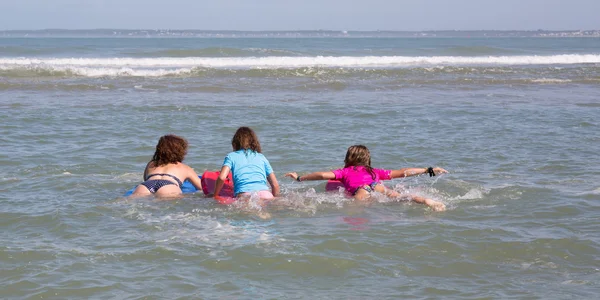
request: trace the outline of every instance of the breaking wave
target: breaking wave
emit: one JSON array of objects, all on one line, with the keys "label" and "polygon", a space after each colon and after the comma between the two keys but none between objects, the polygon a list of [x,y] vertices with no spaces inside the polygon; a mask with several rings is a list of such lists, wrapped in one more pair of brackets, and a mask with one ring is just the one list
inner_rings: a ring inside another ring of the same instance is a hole
[{"label": "breaking wave", "polygon": [[528,78],[539,79],[545,82],[552,81],[555,75],[559,75],[561,80],[572,80],[597,78],[600,71],[600,55],[589,54],[584,55],[518,56],[489,56],[485,57],[433,56],[414,57],[406,56],[370,56],[358,57],[342,56],[338,57],[328,56],[303,57],[280,56],[258,57],[200,57],[116,58],[0,58],[0,77],[16,78],[23,77],[232,77],[339,77],[374,76],[395,78],[399,76],[416,75],[446,74],[465,75],[524,76]]}]

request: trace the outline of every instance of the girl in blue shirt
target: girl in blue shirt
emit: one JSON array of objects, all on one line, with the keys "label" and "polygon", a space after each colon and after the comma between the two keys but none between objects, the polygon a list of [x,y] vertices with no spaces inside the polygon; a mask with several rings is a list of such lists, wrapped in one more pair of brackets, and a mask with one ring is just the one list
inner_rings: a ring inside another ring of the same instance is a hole
[{"label": "girl in blue shirt", "polygon": [[[249,198],[252,193],[257,193],[260,198],[264,200],[270,200],[279,195],[280,190],[278,182],[271,166],[269,162],[261,152],[261,146],[256,134],[250,127],[240,127],[233,136],[232,141],[232,147],[234,151],[229,153],[225,158],[218,178],[215,185],[214,198],[221,201],[219,194],[230,171],[232,172],[232,176],[234,188],[234,193],[236,198]],[[270,186],[267,186],[267,181]]]}]

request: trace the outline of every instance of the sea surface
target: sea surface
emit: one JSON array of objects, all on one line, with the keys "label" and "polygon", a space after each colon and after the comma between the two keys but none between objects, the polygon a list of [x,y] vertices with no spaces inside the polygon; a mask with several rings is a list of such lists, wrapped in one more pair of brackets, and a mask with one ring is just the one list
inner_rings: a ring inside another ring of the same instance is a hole
[{"label": "sea surface", "polygon": [[[600,293],[600,38],[380,37],[252,37],[241,34],[234,37],[0,37],[0,297],[4,299],[564,299],[595,299]],[[238,126],[254,128],[282,186],[283,199],[262,208],[252,201],[245,205],[222,206],[200,193],[169,201],[125,198],[124,193],[141,182],[143,170],[160,136],[171,133],[187,137],[190,147],[185,162],[198,172],[219,170]],[[338,192],[325,192],[323,181],[296,182],[282,175],[293,171],[303,174],[342,167],[347,147],[362,143],[370,149],[374,168],[391,168],[440,166],[450,173],[434,177],[421,176],[387,181],[387,186],[404,193],[414,193],[442,201],[449,210],[435,213],[424,206],[375,196],[369,203],[355,203]]]}]

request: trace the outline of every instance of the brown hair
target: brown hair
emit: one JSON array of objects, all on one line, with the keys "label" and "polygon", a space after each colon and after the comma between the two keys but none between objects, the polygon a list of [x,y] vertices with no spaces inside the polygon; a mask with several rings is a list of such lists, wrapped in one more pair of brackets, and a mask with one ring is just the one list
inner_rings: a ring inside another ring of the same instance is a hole
[{"label": "brown hair", "polygon": [[187,152],[188,143],[186,139],[175,135],[169,134],[171,135],[165,135],[160,138],[156,147],[156,150],[153,156],[152,160],[155,164],[155,166],[159,166],[164,165],[171,163],[175,163],[182,162]]},{"label": "brown hair", "polygon": [[251,150],[261,154],[261,150],[262,151],[260,143],[256,134],[251,128],[247,127],[240,127],[236,132],[233,137],[231,142],[233,147],[234,151],[242,150]]},{"label": "brown hair", "polygon": [[364,166],[366,170],[370,173],[373,179],[375,179],[375,175],[372,169],[371,164],[371,158],[370,153],[367,147],[363,145],[353,145],[348,148],[345,159],[344,158],[345,167],[349,167]]}]

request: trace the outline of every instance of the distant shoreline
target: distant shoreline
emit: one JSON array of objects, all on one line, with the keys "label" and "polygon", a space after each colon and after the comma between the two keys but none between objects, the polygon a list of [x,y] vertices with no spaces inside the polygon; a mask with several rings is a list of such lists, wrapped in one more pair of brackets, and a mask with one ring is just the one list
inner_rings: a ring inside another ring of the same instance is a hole
[{"label": "distant shoreline", "polygon": [[148,30],[142,29],[136,30],[128,29],[41,29],[39,30],[0,30],[0,37],[172,37],[201,38],[231,38],[235,37],[258,38],[276,37],[287,38],[350,37],[372,37],[376,38],[397,37],[469,37],[474,38],[479,37],[484,38],[497,37],[600,37],[600,30],[473,30],[443,30],[421,31],[390,31],[386,30],[376,31],[347,31],[333,30],[261,31],[219,30],[170,30],[164,29]]}]

